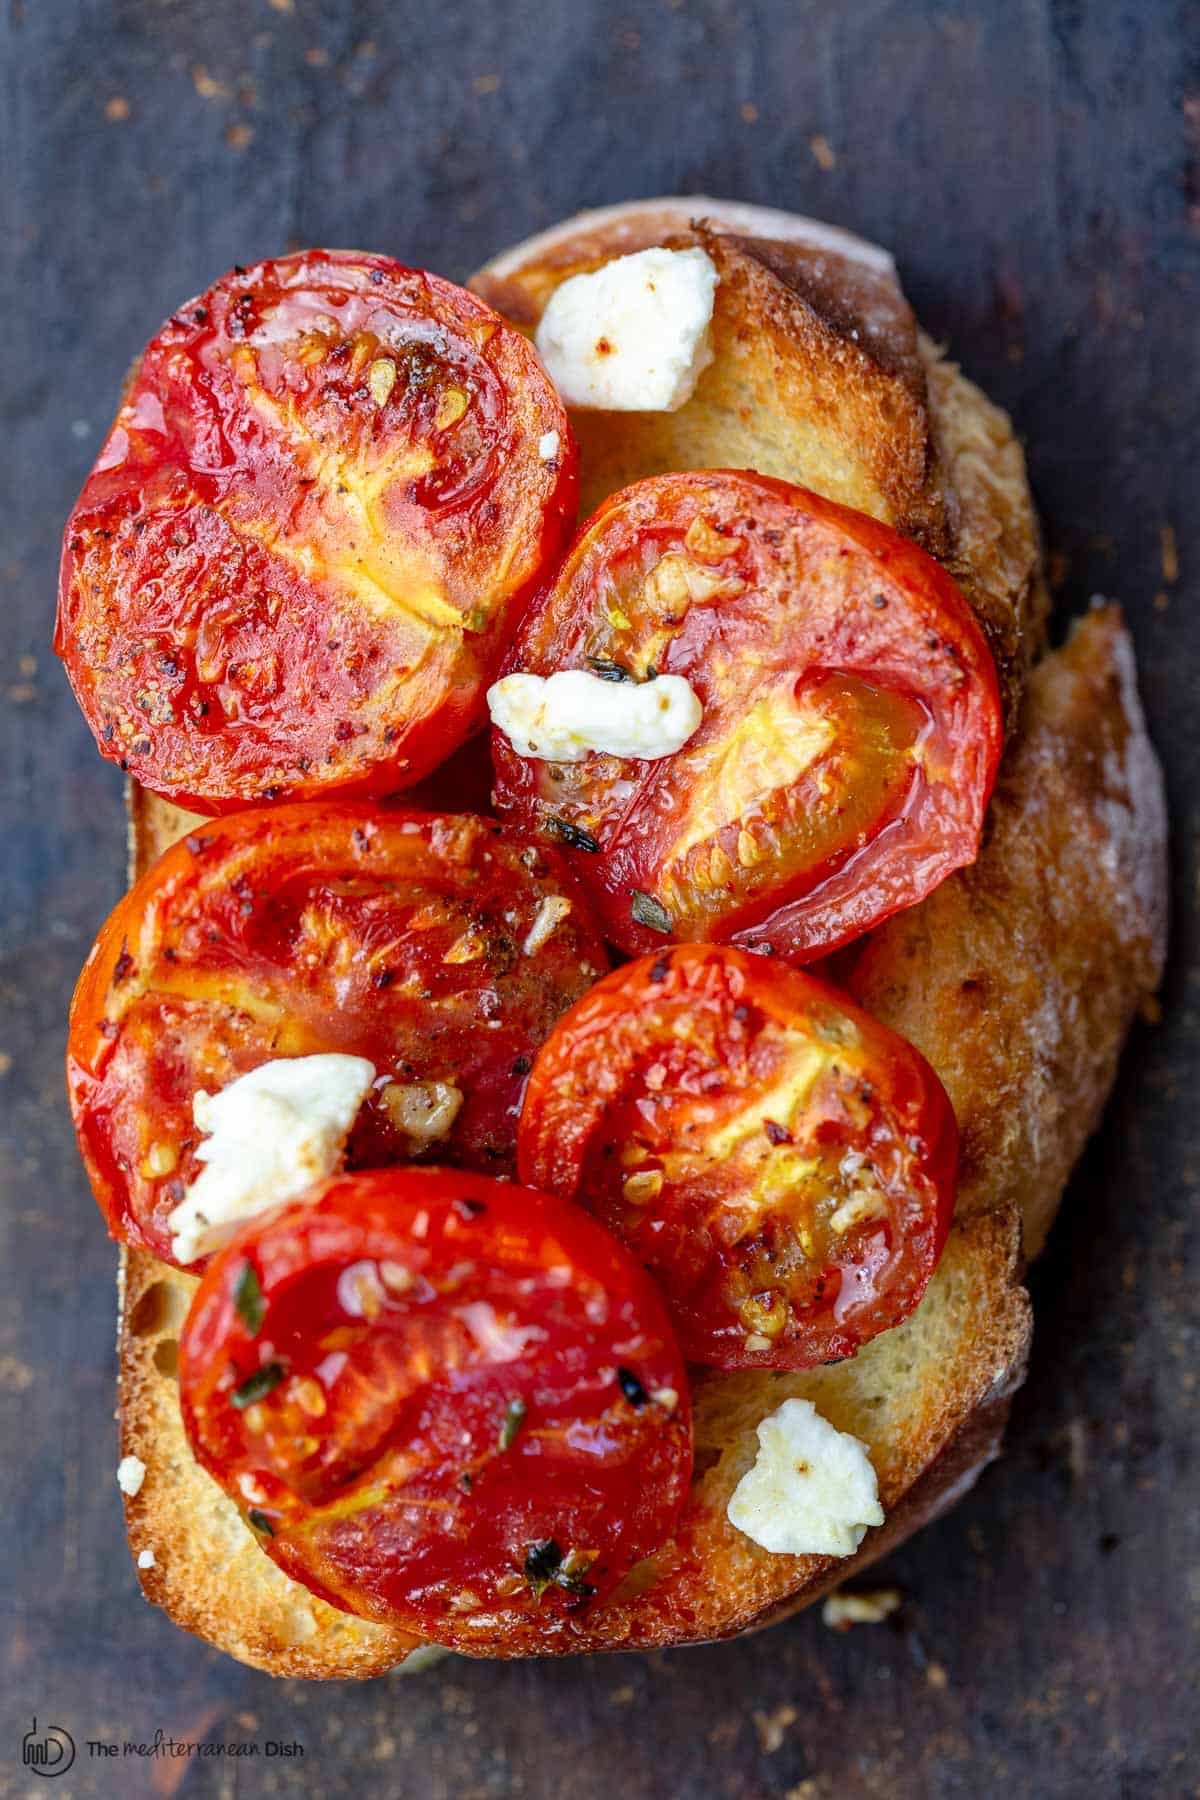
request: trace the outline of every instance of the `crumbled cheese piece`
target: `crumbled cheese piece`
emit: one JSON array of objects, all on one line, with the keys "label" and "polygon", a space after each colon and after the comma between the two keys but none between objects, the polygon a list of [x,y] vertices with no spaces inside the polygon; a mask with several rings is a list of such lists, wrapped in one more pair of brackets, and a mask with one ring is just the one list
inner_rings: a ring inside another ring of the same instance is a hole
[{"label": "crumbled cheese piece", "polygon": [[154,1550],[148,1549],[140,1551],[137,1557],[137,1568],[145,1570],[154,1567],[156,1562]]},{"label": "crumbled cheese piece", "polygon": [[553,461],[558,457],[560,450],[560,434],[556,431],[551,431],[544,434],[539,438],[538,449],[539,458],[544,461]]},{"label": "crumbled cheese piece", "polygon": [[393,1125],[421,1148],[448,1135],[462,1106],[464,1097],[462,1091],[453,1084],[435,1081],[406,1083],[389,1082],[382,1090],[380,1097]]},{"label": "crumbled cheese piece", "polygon": [[492,723],[507,737],[518,755],[556,762],[580,762],[591,752],[652,760],[672,755],[695,733],[702,719],[702,705],[686,679],[668,674],[643,682],[605,680],[587,670],[559,670],[548,678],[526,673],[509,674],[487,691]]},{"label": "crumbled cheese piece", "polygon": [[894,1587],[855,1592],[836,1591],[825,1599],[822,1609],[823,1623],[832,1629],[844,1631],[856,1624],[866,1623],[871,1624],[882,1623],[899,1609],[902,1603],[901,1592]]},{"label": "crumbled cheese piece", "polygon": [[536,347],[550,377],[568,406],[619,411],[675,411],[691,397],[699,376],[712,360],[711,321],[718,278],[715,266],[702,248],[674,250],[652,248],[614,259],[595,271],[568,278],[552,293],[536,332]]},{"label": "crumbled cheese piece", "polygon": [[879,1502],[876,1475],[864,1445],[857,1438],[840,1431],[823,1418],[809,1399],[789,1399],[756,1427],[760,1448],[754,1466],[741,1478],[727,1506],[730,1523],[768,1551],[781,1554],[818,1554],[846,1556],[856,1551],[869,1526],[883,1524],[884,1514]]},{"label": "crumbled cheese piece", "polygon": [[146,1465],[136,1455],[127,1455],[120,1460],[117,1470],[117,1482],[120,1489],[124,1494],[132,1498],[140,1492],[146,1473]]},{"label": "crumbled cheese piece", "polygon": [[524,955],[534,955],[549,939],[557,928],[572,910],[572,901],[562,896],[547,896],[543,900],[524,940],[522,948]]},{"label": "crumbled cheese piece", "polygon": [[184,1265],[220,1247],[247,1218],[290,1200],[335,1170],[355,1117],[375,1076],[374,1066],[364,1058],[334,1053],[265,1062],[213,1095],[200,1090],[193,1100],[193,1120],[209,1139],[197,1147],[196,1157],[206,1165],[168,1217],[174,1255]]}]

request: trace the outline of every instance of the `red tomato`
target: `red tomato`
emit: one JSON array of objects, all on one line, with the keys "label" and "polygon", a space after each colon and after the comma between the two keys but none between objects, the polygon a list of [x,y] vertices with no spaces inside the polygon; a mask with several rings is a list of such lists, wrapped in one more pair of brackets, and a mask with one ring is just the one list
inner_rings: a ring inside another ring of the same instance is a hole
[{"label": "red tomato", "polygon": [[253,1224],[210,1263],[180,1338],[180,1388],[185,1426],[198,1459],[245,1511],[267,1552],[289,1574],[344,1609],[446,1642],[518,1653],[542,1647],[671,1534],[689,1491],[691,1443],[685,1371],[661,1299],[633,1258],[580,1209],[507,1183],[440,1170],[396,1169],[333,1179],[310,1200]]},{"label": "red tomato", "polygon": [[558,575],[527,612],[506,667],[546,676],[561,668],[596,668],[642,680],[655,673],[684,676],[703,703],[703,723],[677,754],[651,761],[593,753],[581,762],[556,764],[518,756],[502,733],[493,733],[498,807],[527,828],[566,844],[614,942],[632,953],[649,949],[664,936],[725,941],[809,961],[918,900],[953,870],[974,859],[1001,748],[1001,707],[991,656],[970,609],[949,576],[920,549],[877,521],[794,486],[746,472],[701,472],[651,477],[610,498],[583,528]]},{"label": "red tomato", "polygon": [[101,751],[152,790],[207,813],[261,800],[391,792],[428,772],[483,719],[483,696],[528,593],[559,553],[577,508],[577,454],[565,411],[528,343],[476,297],[437,277],[375,255],[317,250],[236,270],[174,315],[146,348],[123,405],[65,530],[56,645]]},{"label": "red tomato", "polygon": [[899,1323],[917,1305],[940,1255],[953,1212],[957,1132],[951,1105],[934,1071],[914,1049],[822,981],[730,948],[685,946],[627,965],[604,979],[559,1021],[534,1063],[521,1115],[518,1162],[523,1181],[580,1202],[605,1222],[655,1275],[667,1297],[686,1357],[720,1367],[805,1367],[848,1356],[877,1333]]},{"label": "red tomato", "polygon": [[[602,943],[557,854],[514,838],[492,820],[300,804],[254,811],[213,823],[172,848],[117,907],[97,940],[74,995],[68,1047],[68,1085],[81,1153],[112,1234],[172,1261],[168,1216],[199,1171],[191,1106],[198,1088],[213,1091],[269,1059],[336,1051],[367,1057],[379,1076],[349,1140],[350,1166],[373,1165],[421,1155],[504,1175],[515,1170],[515,1118],[531,1058],[555,1020],[608,965]],[[434,1113],[427,1126],[449,1130],[425,1141],[420,1118],[426,1100]]]}]

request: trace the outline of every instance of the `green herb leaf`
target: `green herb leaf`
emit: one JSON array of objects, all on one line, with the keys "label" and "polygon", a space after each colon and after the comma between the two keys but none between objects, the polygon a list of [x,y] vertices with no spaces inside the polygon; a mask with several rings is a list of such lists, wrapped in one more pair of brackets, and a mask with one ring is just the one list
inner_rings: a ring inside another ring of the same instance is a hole
[{"label": "green herb leaf", "polygon": [[648,1394],[637,1376],[629,1368],[619,1366],[616,1372],[617,1380],[623,1395],[630,1405],[637,1409],[644,1407],[648,1402]]},{"label": "green herb leaf", "polygon": [[648,928],[668,935],[673,929],[671,917],[661,902],[641,890],[633,889],[631,893],[631,914],[635,921]]},{"label": "green herb leaf", "polygon": [[506,1404],[498,1440],[500,1450],[505,1451],[511,1447],[521,1429],[526,1416],[527,1409],[525,1399],[514,1395]]},{"label": "green herb leaf", "polygon": [[561,818],[551,815],[547,820],[547,826],[551,833],[571,848],[592,853],[599,853],[601,849],[600,843],[588,832]]},{"label": "green herb leaf", "polygon": [[261,1328],[265,1308],[260,1286],[254,1266],[247,1259],[240,1268],[233,1290],[233,1299],[236,1310],[251,1337],[256,1336]]},{"label": "green herb leaf", "polygon": [[255,1530],[269,1537],[275,1536],[274,1529],[267,1515],[258,1509],[250,1508],[247,1514],[248,1521]]},{"label": "green herb leaf", "polygon": [[634,681],[634,677],[626,665],[612,659],[588,656],[586,660],[599,678],[608,682],[625,683]]},{"label": "green herb leaf", "polygon": [[527,1552],[524,1564],[525,1577],[536,1599],[540,1600],[547,1587],[556,1580],[563,1558],[563,1552],[555,1539],[551,1538],[531,1545]]},{"label": "green herb leaf", "polygon": [[230,1398],[234,1407],[241,1410],[263,1398],[273,1390],[285,1376],[284,1365],[276,1360],[265,1365],[255,1372],[233,1391]]},{"label": "green herb leaf", "polygon": [[596,1592],[595,1587],[584,1579],[596,1556],[595,1552],[572,1550],[565,1555],[556,1540],[551,1538],[532,1545],[527,1552],[524,1565],[525,1577],[536,1599],[540,1601],[549,1585],[555,1585],[581,1599],[586,1599]]}]

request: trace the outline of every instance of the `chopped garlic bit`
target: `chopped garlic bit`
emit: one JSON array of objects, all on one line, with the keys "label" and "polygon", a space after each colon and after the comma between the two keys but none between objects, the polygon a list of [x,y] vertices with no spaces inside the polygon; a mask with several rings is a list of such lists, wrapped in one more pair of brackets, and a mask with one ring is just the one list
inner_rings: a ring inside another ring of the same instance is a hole
[{"label": "chopped garlic bit", "polygon": [[560,454],[560,434],[556,431],[551,431],[544,434],[539,438],[538,447],[539,458],[543,461],[554,461]]},{"label": "chopped garlic bit", "polygon": [[132,1498],[140,1492],[146,1473],[146,1466],[142,1460],[134,1455],[127,1455],[120,1460],[117,1470],[117,1482],[120,1489],[124,1494]]},{"label": "chopped garlic bit", "polygon": [[459,936],[442,957],[443,963],[457,965],[479,960],[486,952],[486,942],[472,927]]},{"label": "chopped garlic bit", "polygon": [[445,1138],[450,1132],[462,1106],[464,1097],[462,1091],[453,1084],[435,1081],[408,1083],[389,1082],[381,1091],[380,1098],[394,1127],[410,1139],[418,1149]]},{"label": "chopped garlic bit", "polygon": [[898,1610],[902,1603],[902,1596],[898,1588],[883,1588],[874,1590],[853,1592],[836,1591],[825,1599],[822,1609],[822,1621],[832,1629],[844,1631],[856,1624],[874,1624],[884,1622]]},{"label": "chopped garlic bit", "polygon": [[524,940],[522,950],[526,956],[535,954],[548,940],[572,910],[572,901],[562,896],[547,896],[543,900]]},{"label": "chopped garlic bit", "polygon": [[846,1556],[855,1553],[868,1527],[884,1523],[876,1476],[865,1446],[854,1436],[838,1430],[818,1413],[811,1400],[791,1398],[758,1425],[759,1452],[752,1468],[741,1478],[728,1503],[727,1516],[734,1526],[771,1553]]},{"label": "chopped garlic bit", "polygon": [[625,1178],[622,1187],[624,1198],[632,1205],[646,1204],[658,1196],[664,1186],[664,1175],[661,1169],[637,1170]]},{"label": "chopped garlic bit", "polygon": [[644,602],[650,610],[663,614],[669,614],[690,605],[704,605],[717,600],[736,598],[745,590],[745,582],[735,573],[723,573],[679,551],[672,550],[665,553],[648,573],[643,588]]},{"label": "chopped garlic bit", "polygon": [[385,357],[372,362],[368,371],[368,387],[377,406],[385,405],[396,382],[397,372],[395,363]]},{"label": "chopped garlic bit", "polygon": [[335,1170],[356,1115],[375,1076],[374,1066],[363,1058],[333,1053],[265,1062],[212,1095],[200,1089],[193,1101],[193,1118],[200,1131],[210,1135],[195,1151],[204,1167],[168,1218],[174,1256],[184,1265],[220,1247],[246,1219],[291,1199]]},{"label": "chopped garlic bit", "polygon": [[178,1164],[179,1154],[175,1145],[161,1141],[157,1141],[151,1144],[141,1166],[141,1173],[148,1179],[159,1179],[172,1173]]},{"label": "chopped garlic bit", "polygon": [[873,1172],[866,1170],[859,1176],[854,1190],[847,1199],[840,1204],[830,1217],[830,1226],[833,1232],[840,1235],[860,1224],[885,1215],[887,1208],[886,1196]]},{"label": "chopped garlic bit", "polygon": [[670,674],[642,682],[606,680],[586,670],[559,670],[548,678],[516,672],[491,686],[487,698],[493,725],[509,739],[517,755],[555,762],[578,762],[592,752],[654,760],[674,754],[692,737],[702,721],[702,705],[687,680]]},{"label": "chopped garlic bit", "polygon": [[448,429],[459,421],[467,412],[470,402],[468,394],[462,389],[451,387],[444,390],[440,396],[434,422],[434,429],[440,432]]},{"label": "chopped garlic bit", "polygon": [[551,379],[569,406],[626,411],[675,411],[691,397],[699,376],[712,360],[711,323],[718,276],[713,262],[701,248],[672,250],[656,247],[613,259],[597,270],[568,278],[551,295],[536,331],[536,347]]}]

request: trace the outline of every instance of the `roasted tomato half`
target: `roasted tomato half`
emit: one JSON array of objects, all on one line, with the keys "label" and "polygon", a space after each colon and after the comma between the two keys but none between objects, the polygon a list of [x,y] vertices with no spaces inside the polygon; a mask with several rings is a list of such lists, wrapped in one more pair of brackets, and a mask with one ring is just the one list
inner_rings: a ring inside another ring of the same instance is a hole
[{"label": "roasted tomato half", "polygon": [[504,1175],[514,1170],[515,1117],[532,1057],[557,1017],[609,966],[601,939],[557,853],[516,839],[493,820],[308,804],[259,810],[212,823],[173,847],[121,902],[105,925],[81,976],[71,1008],[67,1082],[83,1159],[112,1234],[173,1260],[168,1218],[199,1171],[192,1107],[197,1090],[216,1091],[266,1060],[333,1052],[365,1057],[375,1065],[378,1080],[348,1139],[349,1165],[371,1166],[420,1156]]},{"label": "roasted tomato half", "polygon": [[951,579],[928,555],[877,521],[801,489],[746,472],[699,472],[646,479],[612,497],[583,528],[558,575],[528,611],[506,666],[545,677],[565,667],[598,670],[607,681],[676,674],[689,682],[703,705],[702,722],[684,747],[656,761],[597,754],[566,764],[521,757],[499,730],[493,739],[499,809],[543,836],[566,843],[615,943],[635,953],[666,937],[734,942],[807,960],[862,933],[975,858],[1001,746],[1001,709],[994,667],[974,615]]},{"label": "roasted tomato half", "polygon": [[953,1210],[958,1133],[949,1101],[935,1073],[914,1049],[822,981],[728,947],[682,946],[628,965],[603,980],[560,1021],[535,1061],[520,1120],[519,1161],[522,1180],[580,1202],[608,1225],[660,1281],[687,1358],[723,1367],[803,1368],[847,1356],[913,1311],[943,1249]]},{"label": "roasted tomato half", "polygon": [[683,1364],[662,1300],[634,1258],[581,1209],[508,1183],[441,1170],[395,1169],[336,1178],[312,1198],[247,1228],[207,1269],[181,1336],[180,1385],[185,1425],[196,1456],[237,1502],[276,1563],[337,1606],[448,1643],[517,1654],[542,1647],[671,1534],[687,1496],[691,1463],[689,1408]]},{"label": "roasted tomato half", "polygon": [[150,789],[208,813],[262,800],[392,792],[428,772],[483,719],[483,697],[521,607],[574,526],[578,458],[565,412],[528,343],[478,299],[447,281],[379,256],[316,250],[234,271],[170,319],[148,346],[64,534],[56,644],[101,751]]}]

